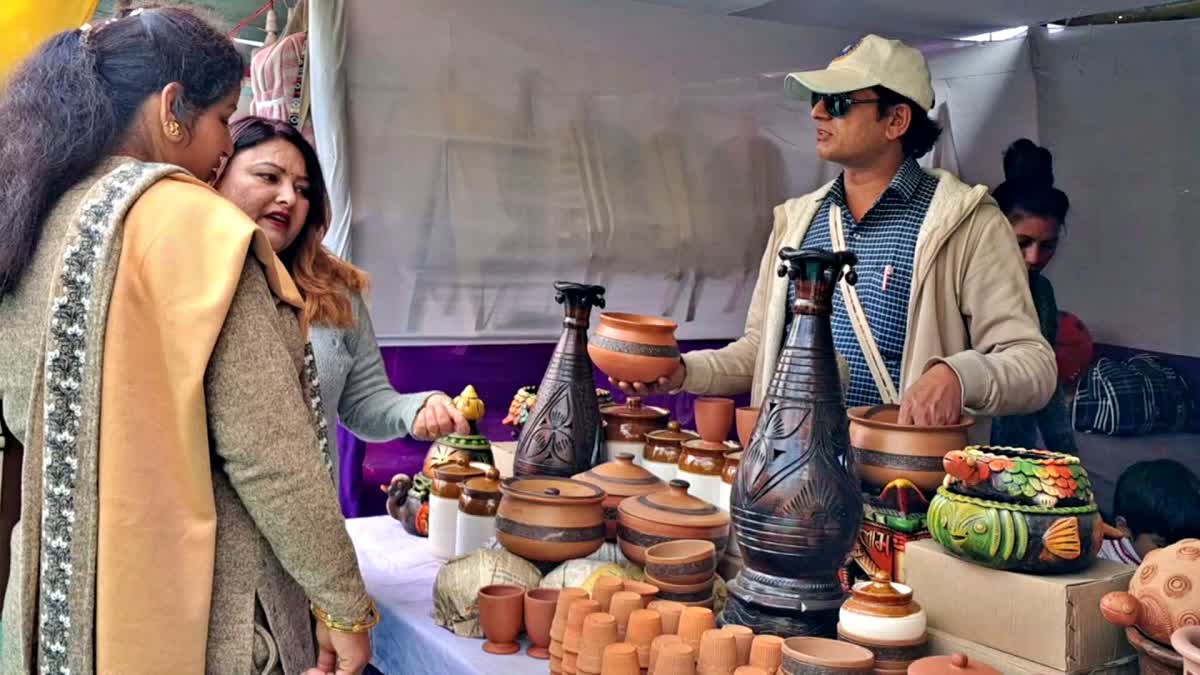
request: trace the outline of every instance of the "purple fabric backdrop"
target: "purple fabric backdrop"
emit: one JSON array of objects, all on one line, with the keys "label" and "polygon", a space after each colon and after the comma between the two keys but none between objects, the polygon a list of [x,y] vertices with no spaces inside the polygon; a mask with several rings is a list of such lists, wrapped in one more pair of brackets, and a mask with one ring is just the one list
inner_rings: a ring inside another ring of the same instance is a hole
[{"label": "purple fabric backdrop", "polygon": [[[514,394],[522,386],[539,384],[555,344],[540,344],[455,346],[451,347],[383,347],[382,354],[389,378],[398,391],[442,390],[453,396],[469,384],[474,386],[486,405],[486,413],[479,426],[482,433],[494,441],[512,440],[511,429],[501,424]],[[395,473],[419,473],[429,443],[406,438],[384,443],[365,443],[339,425],[341,504],[346,517],[384,514],[385,497],[379,486],[386,485]],[[672,410],[672,417],[686,427],[692,424],[694,395],[648,397],[647,403]],[[720,347],[728,341],[684,341],[680,346],[682,351]],[[604,375],[596,370],[597,387],[610,388]],[[739,405],[748,405],[748,396],[736,397]],[[617,391],[615,398],[622,402],[623,396]]]}]

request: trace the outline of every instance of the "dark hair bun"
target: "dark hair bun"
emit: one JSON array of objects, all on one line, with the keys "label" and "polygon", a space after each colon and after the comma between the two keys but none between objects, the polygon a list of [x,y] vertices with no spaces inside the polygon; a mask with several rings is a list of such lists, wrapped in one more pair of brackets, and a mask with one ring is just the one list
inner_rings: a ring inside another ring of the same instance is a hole
[{"label": "dark hair bun", "polygon": [[1028,139],[1023,138],[1013,142],[1003,154],[1003,166],[1006,182],[1027,186],[1050,187],[1054,186],[1053,159],[1051,152]]}]

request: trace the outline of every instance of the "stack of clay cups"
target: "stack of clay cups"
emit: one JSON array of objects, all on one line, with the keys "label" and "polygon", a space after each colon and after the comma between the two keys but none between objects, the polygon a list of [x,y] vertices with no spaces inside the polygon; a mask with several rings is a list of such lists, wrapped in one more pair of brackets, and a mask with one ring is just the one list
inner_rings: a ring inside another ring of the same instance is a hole
[{"label": "stack of clay cups", "polygon": [[583,626],[587,616],[599,612],[599,603],[591,599],[579,599],[572,601],[568,609],[566,627],[562,647],[563,655],[561,667],[563,675],[576,675],[578,671],[578,660],[580,653]]},{"label": "stack of clay cups", "polygon": [[562,664],[564,655],[563,646],[567,625],[568,614],[570,605],[576,600],[588,600],[588,594],[583,588],[563,588],[559,593],[556,609],[550,632],[551,641],[549,646],[550,660],[550,672],[554,675],[558,675],[563,672]]},{"label": "stack of clay cups", "polygon": [[619,642],[616,618],[611,613],[601,612],[594,612],[586,616],[583,623],[579,651],[577,659],[577,675],[600,675],[604,650],[610,645]]}]

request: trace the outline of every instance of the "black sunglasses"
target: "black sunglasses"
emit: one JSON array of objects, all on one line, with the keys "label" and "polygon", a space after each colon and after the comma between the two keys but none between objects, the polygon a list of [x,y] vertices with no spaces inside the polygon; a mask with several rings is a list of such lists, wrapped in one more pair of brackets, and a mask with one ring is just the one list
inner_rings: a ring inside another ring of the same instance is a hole
[{"label": "black sunglasses", "polygon": [[841,118],[848,114],[855,104],[875,103],[881,100],[879,98],[856,100],[852,98],[852,94],[848,93],[830,94],[820,94],[813,92],[811,96],[812,107],[816,107],[819,102],[824,102],[825,108],[828,114],[834,118]]}]

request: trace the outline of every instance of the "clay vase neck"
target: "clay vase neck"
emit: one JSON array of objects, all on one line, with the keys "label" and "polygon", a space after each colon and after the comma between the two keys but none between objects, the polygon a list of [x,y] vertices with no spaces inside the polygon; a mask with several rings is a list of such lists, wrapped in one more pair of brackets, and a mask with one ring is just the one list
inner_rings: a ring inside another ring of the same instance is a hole
[{"label": "clay vase neck", "polygon": [[587,351],[587,331],[592,306],[604,307],[604,287],[566,282],[555,282],[556,302],[564,305],[563,330],[539,387],[537,399],[518,441],[514,465],[514,475],[547,475],[567,477],[587,470],[597,461],[602,444],[601,422],[594,382],[593,367]]}]

